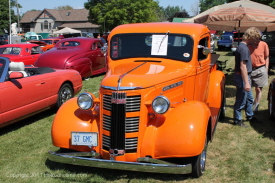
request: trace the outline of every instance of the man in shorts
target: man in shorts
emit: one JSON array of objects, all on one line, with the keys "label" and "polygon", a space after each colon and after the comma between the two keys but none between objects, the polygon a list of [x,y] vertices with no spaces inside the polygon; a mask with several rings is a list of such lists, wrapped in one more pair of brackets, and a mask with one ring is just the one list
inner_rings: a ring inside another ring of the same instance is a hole
[{"label": "man in shorts", "polygon": [[250,44],[248,44],[248,47],[250,51],[252,64],[252,71],[251,76],[252,84],[255,88],[255,97],[253,105],[253,111],[254,113],[258,112],[259,105],[262,95],[262,89],[263,87],[268,85],[268,76],[269,56],[269,49],[267,44],[263,41],[261,41],[262,34],[257,28],[253,27],[252,29],[254,30],[256,40]]}]

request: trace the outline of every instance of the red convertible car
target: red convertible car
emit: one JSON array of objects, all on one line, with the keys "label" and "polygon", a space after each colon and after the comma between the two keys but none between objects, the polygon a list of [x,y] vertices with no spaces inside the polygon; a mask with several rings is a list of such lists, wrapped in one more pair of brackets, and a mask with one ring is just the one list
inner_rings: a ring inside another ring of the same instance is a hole
[{"label": "red convertible car", "polygon": [[34,63],[43,52],[39,46],[40,45],[35,44],[31,44],[30,43],[26,44],[8,44],[1,46],[0,47],[0,57],[6,57],[10,59],[10,61],[15,62],[22,62],[26,65],[33,65]]},{"label": "red convertible car", "polygon": [[80,73],[82,78],[87,78],[91,76],[106,72],[107,70],[106,57],[104,51],[101,50],[104,49],[104,45],[100,39],[92,38],[76,37],[78,38],[68,38],[58,41],[54,47],[49,51],[44,53],[39,57],[35,63],[35,66],[40,67],[49,67],[57,69],[75,69]]},{"label": "red convertible car", "polygon": [[50,108],[54,108],[58,109],[62,104],[71,98],[82,89],[82,79],[79,73],[74,70],[56,70],[46,67],[41,68],[31,67],[24,67],[24,62],[10,62],[9,58],[1,57],[0,58],[0,127],[3,127],[7,125],[20,120],[29,116]]}]

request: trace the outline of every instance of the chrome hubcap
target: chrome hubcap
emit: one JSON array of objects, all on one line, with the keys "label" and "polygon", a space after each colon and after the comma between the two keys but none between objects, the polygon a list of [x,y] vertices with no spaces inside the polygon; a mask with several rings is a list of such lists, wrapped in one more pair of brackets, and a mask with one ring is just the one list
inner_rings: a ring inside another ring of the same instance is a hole
[{"label": "chrome hubcap", "polygon": [[61,104],[62,104],[71,98],[72,98],[72,94],[70,89],[67,87],[63,89],[61,93],[61,99],[60,97]]},{"label": "chrome hubcap", "polygon": [[205,168],[206,154],[206,150],[202,150],[204,151],[202,152],[200,162],[201,170],[203,173]]}]

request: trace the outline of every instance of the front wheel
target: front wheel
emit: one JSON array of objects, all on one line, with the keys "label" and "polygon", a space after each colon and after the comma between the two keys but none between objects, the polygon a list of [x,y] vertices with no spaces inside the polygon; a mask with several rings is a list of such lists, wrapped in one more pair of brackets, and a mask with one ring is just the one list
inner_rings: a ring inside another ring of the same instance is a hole
[{"label": "front wheel", "polygon": [[273,114],[275,113],[274,109],[274,105],[275,105],[272,91],[272,87],[270,85],[268,96],[268,105],[269,117],[272,121],[273,120],[275,119],[275,115]]},{"label": "front wheel", "polygon": [[205,169],[206,159],[207,151],[208,141],[206,136],[206,138],[204,148],[200,155],[199,155],[195,157],[194,158],[192,162],[192,176],[196,178],[198,178],[204,173]]},{"label": "front wheel", "polygon": [[62,85],[58,93],[58,101],[57,99],[56,107],[57,109],[61,107],[61,105],[73,97],[73,90],[70,84],[66,83]]}]

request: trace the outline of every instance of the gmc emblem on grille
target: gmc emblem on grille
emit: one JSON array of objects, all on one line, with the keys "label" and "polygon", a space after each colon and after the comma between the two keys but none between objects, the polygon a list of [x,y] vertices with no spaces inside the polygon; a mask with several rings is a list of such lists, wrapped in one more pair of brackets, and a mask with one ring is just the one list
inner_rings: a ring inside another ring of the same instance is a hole
[{"label": "gmc emblem on grille", "polygon": [[125,104],[126,103],[126,99],[116,99],[112,98],[111,101],[111,103],[120,104]]},{"label": "gmc emblem on grille", "polygon": [[122,92],[113,92],[112,94],[111,103],[116,104],[126,104],[126,93]]}]

